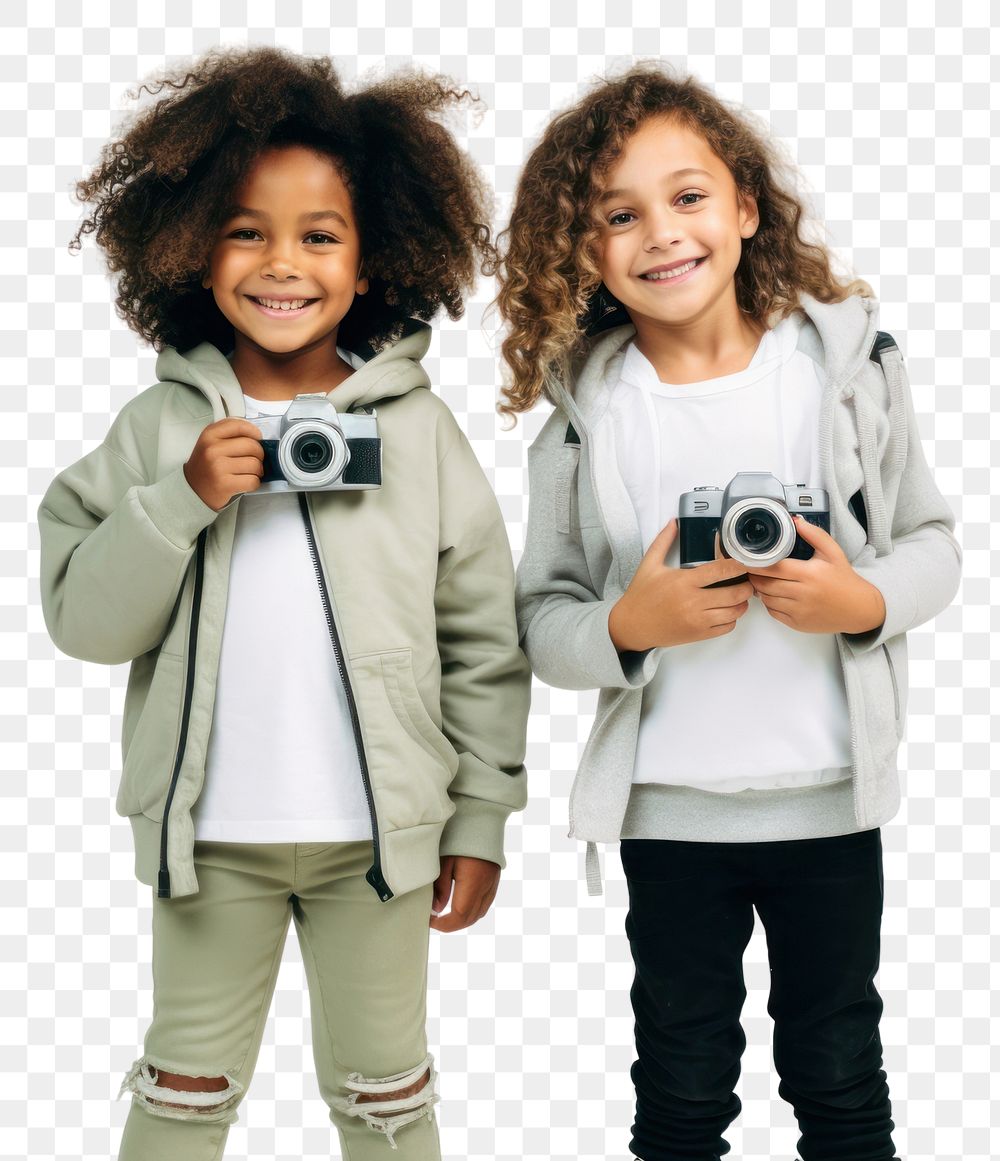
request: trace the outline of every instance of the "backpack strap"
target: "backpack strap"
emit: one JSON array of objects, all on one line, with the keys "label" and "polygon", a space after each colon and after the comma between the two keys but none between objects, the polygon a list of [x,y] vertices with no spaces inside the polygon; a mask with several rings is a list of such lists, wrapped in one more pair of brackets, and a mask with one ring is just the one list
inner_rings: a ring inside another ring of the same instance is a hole
[{"label": "backpack strap", "polygon": [[872,346],[869,356],[870,360],[876,362],[882,367],[882,352],[888,350],[898,350],[898,346],[892,336],[888,332],[878,331]]},{"label": "backpack strap", "polygon": [[[869,354],[870,360],[877,363],[884,370],[882,359],[883,353],[890,350],[898,351],[898,347],[893,338],[888,332],[878,331]],[[848,506],[867,534],[868,527],[867,514],[864,498],[860,489],[848,500]]]}]

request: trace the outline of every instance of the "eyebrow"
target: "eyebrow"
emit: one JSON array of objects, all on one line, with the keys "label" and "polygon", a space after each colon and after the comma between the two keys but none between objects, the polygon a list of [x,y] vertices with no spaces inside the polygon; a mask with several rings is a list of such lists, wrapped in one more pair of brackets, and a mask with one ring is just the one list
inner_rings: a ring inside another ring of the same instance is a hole
[{"label": "eyebrow", "polygon": [[[675,171],[665,177],[664,181],[670,181],[683,176],[695,174],[712,177],[712,174],[702,169],[692,168],[686,168]],[[599,200],[603,202],[615,197],[627,195],[634,192],[628,189],[617,188],[605,191]]]},{"label": "eyebrow", "polygon": [[[349,224],[339,212],[331,209],[306,212],[301,215],[302,220],[311,222],[328,218],[332,218],[340,222],[346,229],[350,229]],[[266,212],[241,206],[232,206],[228,216],[230,218],[241,216],[264,220],[268,220],[269,216]]]}]

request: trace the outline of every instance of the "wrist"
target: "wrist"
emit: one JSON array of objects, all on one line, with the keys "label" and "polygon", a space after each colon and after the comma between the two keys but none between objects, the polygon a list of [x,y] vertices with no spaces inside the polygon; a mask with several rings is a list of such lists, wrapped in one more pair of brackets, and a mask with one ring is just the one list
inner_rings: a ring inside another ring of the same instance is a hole
[{"label": "wrist", "polygon": [[885,621],[886,611],[884,598],[880,590],[869,581],[863,579],[864,589],[864,600],[860,602],[859,616],[857,626],[847,631],[854,633],[859,633],[873,631],[881,628]]},{"label": "wrist", "polygon": [[612,643],[618,652],[639,651],[646,647],[636,640],[628,603],[624,594],[611,609],[608,619],[608,630]]}]

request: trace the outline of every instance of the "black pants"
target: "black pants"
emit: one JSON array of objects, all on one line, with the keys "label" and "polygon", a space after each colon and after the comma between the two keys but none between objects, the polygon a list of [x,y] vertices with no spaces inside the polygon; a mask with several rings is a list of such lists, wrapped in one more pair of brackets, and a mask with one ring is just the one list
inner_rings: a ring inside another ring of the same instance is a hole
[{"label": "black pants", "polygon": [[800,840],[740,843],[623,839],[620,848],[631,901],[625,925],[636,967],[632,990],[637,1056],[631,1072],[636,1091],[636,1113],[631,1150],[644,1161],[716,1161],[731,1148],[721,1135],[742,1110],[734,1091],[746,1042],[739,1018],[746,995],[741,959],[753,931],[755,906],[766,931],[771,980],[768,1010],[774,1021],[773,1053],[781,1098],[791,1103],[802,1134],[797,1145],[803,1161],[895,1161],[890,1103],[878,1026],[883,1004],[873,982],[879,963],[883,884],[881,835],[878,828],[848,835]]}]

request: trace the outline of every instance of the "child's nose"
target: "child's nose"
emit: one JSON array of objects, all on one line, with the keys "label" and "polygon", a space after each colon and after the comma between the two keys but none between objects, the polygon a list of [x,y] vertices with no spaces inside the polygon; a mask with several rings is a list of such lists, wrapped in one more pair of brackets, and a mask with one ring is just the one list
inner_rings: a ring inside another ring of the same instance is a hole
[{"label": "child's nose", "polygon": [[263,256],[262,267],[262,274],[270,272],[284,277],[291,272],[298,273],[298,262],[293,243],[279,239],[273,239],[269,243]]},{"label": "child's nose", "polygon": [[676,215],[670,212],[669,208],[654,208],[647,213],[645,220],[644,244],[646,248],[662,248],[683,237],[684,230],[683,224]]}]

